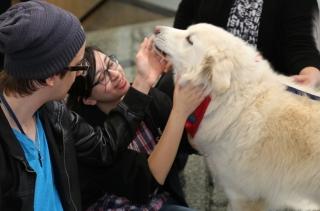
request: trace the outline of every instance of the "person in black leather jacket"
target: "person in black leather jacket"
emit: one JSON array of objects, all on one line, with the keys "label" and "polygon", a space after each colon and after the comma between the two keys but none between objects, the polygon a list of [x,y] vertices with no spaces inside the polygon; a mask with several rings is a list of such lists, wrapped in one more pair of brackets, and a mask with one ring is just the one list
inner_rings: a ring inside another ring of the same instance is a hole
[{"label": "person in black leather jacket", "polygon": [[[6,12],[0,16],[0,51],[5,54],[4,69],[0,74],[0,210],[42,211],[47,210],[82,210],[77,163],[82,162],[94,166],[106,166],[111,165],[121,152],[125,150],[135,134],[136,129],[145,115],[145,110],[151,100],[139,94],[138,90],[143,89],[143,85],[135,84],[127,93],[120,104],[111,111],[101,127],[94,128],[87,123],[77,114],[68,110],[63,102],[55,101],[64,99],[76,77],[87,74],[88,62],[83,58],[85,47],[85,34],[78,19],[70,13],[44,1],[35,0],[14,5]],[[153,74],[142,74],[140,80],[142,81]]]},{"label": "person in black leather jacket", "polygon": [[[191,152],[191,148],[185,136],[183,139],[176,160],[177,161],[172,164],[179,145],[172,141],[165,143],[161,136],[169,117],[172,106],[172,103],[168,96],[156,89],[152,88],[153,83],[144,82],[148,87],[144,92],[146,98],[150,98],[151,102],[146,108],[146,114],[136,132],[137,136],[132,141],[127,150],[125,150],[111,166],[106,168],[93,168],[79,161],[81,190],[84,206],[85,207],[91,206],[89,210],[97,209],[102,210],[113,209],[134,210],[138,209],[157,210],[191,210],[187,206],[183,193],[179,178],[179,173],[181,169],[178,164],[180,154]],[[130,86],[125,76],[124,71],[121,66],[113,55],[107,57],[100,49],[93,47],[86,47],[85,56],[90,63],[90,67],[88,73],[85,77],[78,77],[70,89],[67,104],[70,109],[75,111],[87,120],[92,126],[99,126],[103,125],[103,119],[107,118],[108,112],[118,104],[126,93],[130,90]],[[149,71],[157,65],[157,60],[152,59],[157,56],[152,49],[152,39],[147,38],[142,42],[136,57],[137,70]],[[159,147],[164,148],[176,149],[172,152],[166,151],[159,151]],[[162,158],[170,156],[170,152],[174,154],[170,159],[165,160]],[[158,169],[162,170],[167,169],[164,173],[160,173]],[[160,167],[158,161],[162,163]]]}]

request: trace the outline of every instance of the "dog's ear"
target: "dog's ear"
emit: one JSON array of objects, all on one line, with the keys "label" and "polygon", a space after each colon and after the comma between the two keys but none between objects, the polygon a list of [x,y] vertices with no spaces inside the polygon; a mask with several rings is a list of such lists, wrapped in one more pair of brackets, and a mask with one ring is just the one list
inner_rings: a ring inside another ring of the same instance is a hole
[{"label": "dog's ear", "polygon": [[209,55],[204,58],[201,68],[201,72],[206,79],[210,82],[214,91],[214,92],[218,94],[223,93],[230,87],[231,79],[231,68],[233,68],[233,65],[231,61],[225,58],[216,58],[211,55]]}]

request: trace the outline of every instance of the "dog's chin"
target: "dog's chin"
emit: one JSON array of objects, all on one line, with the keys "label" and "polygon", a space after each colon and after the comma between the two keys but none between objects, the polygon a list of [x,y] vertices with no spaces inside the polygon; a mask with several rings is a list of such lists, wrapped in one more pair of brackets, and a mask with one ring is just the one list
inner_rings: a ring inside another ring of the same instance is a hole
[{"label": "dog's chin", "polygon": [[171,58],[170,54],[165,50],[161,47],[157,45],[154,45],[154,49],[156,53],[162,57],[166,58],[167,59]]}]

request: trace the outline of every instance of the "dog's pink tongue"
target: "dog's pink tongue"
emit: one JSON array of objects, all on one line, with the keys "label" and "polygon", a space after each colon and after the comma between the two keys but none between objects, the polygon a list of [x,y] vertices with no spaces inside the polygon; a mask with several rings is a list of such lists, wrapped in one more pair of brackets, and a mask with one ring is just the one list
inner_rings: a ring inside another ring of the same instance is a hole
[{"label": "dog's pink tongue", "polygon": [[189,117],[185,125],[185,128],[188,134],[192,137],[195,135],[202,120],[208,106],[211,100],[211,97],[209,96],[208,95],[196,109]]}]

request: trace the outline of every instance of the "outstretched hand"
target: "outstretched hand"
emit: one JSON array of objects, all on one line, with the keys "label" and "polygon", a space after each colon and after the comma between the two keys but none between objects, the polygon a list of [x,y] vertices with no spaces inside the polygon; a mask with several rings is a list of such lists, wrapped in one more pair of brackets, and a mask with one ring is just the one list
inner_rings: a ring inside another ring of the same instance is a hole
[{"label": "outstretched hand", "polygon": [[152,38],[148,37],[150,38],[144,38],[144,40],[140,45],[139,49],[136,55],[137,77],[141,77],[143,81],[149,85],[150,87],[154,85],[157,81],[160,76],[166,69],[168,65],[168,64],[167,60],[166,60],[158,54],[157,54],[153,48],[153,42]]}]

